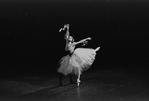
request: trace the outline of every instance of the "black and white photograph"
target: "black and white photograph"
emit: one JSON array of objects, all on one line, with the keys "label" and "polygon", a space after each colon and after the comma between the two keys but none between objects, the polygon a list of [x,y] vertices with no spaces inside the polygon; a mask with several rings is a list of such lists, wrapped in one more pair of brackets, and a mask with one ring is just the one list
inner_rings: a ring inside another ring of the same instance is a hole
[{"label": "black and white photograph", "polygon": [[148,101],[149,99],[149,0],[0,0],[0,101]]}]

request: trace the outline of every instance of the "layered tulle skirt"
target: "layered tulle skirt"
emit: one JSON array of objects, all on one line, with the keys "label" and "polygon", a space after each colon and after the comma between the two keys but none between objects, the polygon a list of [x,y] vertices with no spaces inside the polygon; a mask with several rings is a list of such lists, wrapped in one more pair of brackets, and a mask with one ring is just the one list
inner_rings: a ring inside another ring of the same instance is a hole
[{"label": "layered tulle skirt", "polygon": [[75,49],[74,54],[73,52],[72,56],[68,55],[64,56],[60,61],[60,67],[58,68],[58,72],[63,74],[66,75],[70,73],[74,73],[74,74],[78,75],[79,72],[81,75],[82,71],[84,71],[90,68],[90,67],[93,63],[95,59],[96,53],[97,50],[98,52],[99,48],[98,46],[96,49],[86,48],[79,48]]}]

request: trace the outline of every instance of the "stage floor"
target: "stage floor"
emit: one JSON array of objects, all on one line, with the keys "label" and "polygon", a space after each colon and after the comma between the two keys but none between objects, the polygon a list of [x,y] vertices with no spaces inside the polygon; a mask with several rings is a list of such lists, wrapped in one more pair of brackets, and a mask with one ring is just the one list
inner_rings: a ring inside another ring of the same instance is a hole
[{"label": "stage floor", "polygon": [[[5,79],[4,78],[0,80],[0,100],[3,101],[55,101],[148,101],[149,99],[149,81],[145,76],[140,73],[122,69],[109,69],[105,70],[93,70],[91,71],[89,70],[83,73],[81,77],[81,82],[79,87],[78,88],[76,84],[69,84],[69,79],[66,75],[63,79],[64,86],[60,87],[58,85],[58,78],[56,75],[50,76],[21,76],[13,77]],[[76,81],[76,76],[73,77],[74,81]]]}]

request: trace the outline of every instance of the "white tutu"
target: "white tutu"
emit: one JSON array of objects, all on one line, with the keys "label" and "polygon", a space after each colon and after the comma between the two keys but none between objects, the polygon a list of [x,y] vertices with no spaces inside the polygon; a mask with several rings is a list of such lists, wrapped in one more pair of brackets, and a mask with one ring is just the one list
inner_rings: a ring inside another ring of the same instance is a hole
[{"label": "white tutu", "polygon": [[69,74],[70,73],[75,73],[77,76],[78,72],[82,73],[81,72],[88,69],[93,63],[95,59],[96,53],[97,50],[98,52],[99,48],[99,47],[95,49],[87,48],[79,48],[75,49],[75,50],[71,57],[69,55],[65,56],[61,59],[60,66],[58,70],[58,72],[63,73],[65,75]]}]

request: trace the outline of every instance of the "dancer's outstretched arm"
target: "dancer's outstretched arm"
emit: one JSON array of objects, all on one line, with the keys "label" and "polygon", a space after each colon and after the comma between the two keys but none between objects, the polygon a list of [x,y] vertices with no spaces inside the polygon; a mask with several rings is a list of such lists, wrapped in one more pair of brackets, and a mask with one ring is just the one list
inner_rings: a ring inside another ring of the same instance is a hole
[{"label": "dancer's outstretched arm", "polygon": [[77,42],[74,42],[74,45],[76,45],[84,42],[88,40],[91,40],[90,36],[89,38],[83,39]]}]

